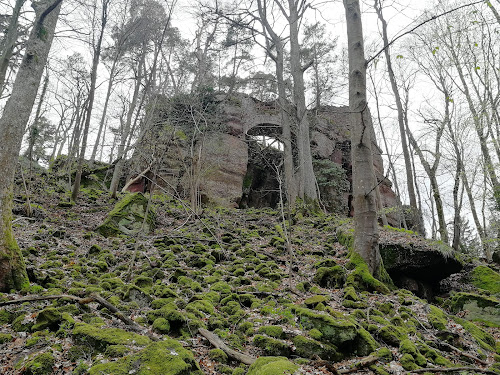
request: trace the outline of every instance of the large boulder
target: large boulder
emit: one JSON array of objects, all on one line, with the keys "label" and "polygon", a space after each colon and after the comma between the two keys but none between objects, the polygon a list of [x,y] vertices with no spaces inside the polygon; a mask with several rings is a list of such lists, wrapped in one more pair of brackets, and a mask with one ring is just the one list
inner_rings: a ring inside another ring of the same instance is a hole
[{"label": "large boulder", "polygon": [[455,257],[451,248],[442,242],[427,240],[420,236],[409,233],[403,230],[391,229],[383,229],[381,233],[379,246],[381,255],[385,268],[397,286],[410,290],[421,297],[432,299],[434,294],[439,289],[439,282],[452,274],[462,271],[463,264]]}]

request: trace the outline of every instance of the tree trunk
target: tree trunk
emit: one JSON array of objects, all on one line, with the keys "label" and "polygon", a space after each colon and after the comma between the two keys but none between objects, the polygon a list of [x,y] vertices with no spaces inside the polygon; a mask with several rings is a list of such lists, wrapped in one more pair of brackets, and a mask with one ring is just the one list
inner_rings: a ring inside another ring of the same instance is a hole
[{"label": "tree trunk", "polygon": [[91,71],[91,83],[89,91],[88,105],[86,113],[86,119],[83,134],[82,144],[78,162],[77,171],[74,183],[71,200],[76,201],[80,188],[83,165],[85,158],[85,154],[87,146],[87,141],[93,106],[96,87],[97,73],[101,52],[101,47],[108,16],[108,4],[110,0],[103,0],[102,5],[102,11],[100,21],[101,21],[98,39],[93,52],[93,59]]},{"label": "tree trunk", "polygon": [[299,22],[300,14],[304,9],[299,9],[299,4],[303,7],[304,1],[288,0],[289,12],[288,18],[290,34],[290,66],[293,79],[293,98],[295,110],[295,120],[297,127],[298,163],[299,189],[299,197],[303,199],[306,204],[312,203],[313,207],[318,198],[316,187],[316,180],[313,169],[312,156],[310,147],[309,120],[305,100],[304,71],[300,59],[299,28]]},{"label": "tree trunk", "polygon": [[8,291],[13,288],[18,289],[29,284],[22,254],[12,233],[12,214],[14,179],[16,167],[22,140],[29,117],[31,113],[53,38],[62,0],[48,1],[43,0],[33,3],[36,19],[28,40],[24,57],[15,80],[11,96],[5,105],[3,114],[0,120],[0,140],[2,144],[0,151],[0,165],[2,169],[2,177],[0,181],[0,291]]},{"label": "tree trunk", "polygon": [[[405,164],[407,183],[408,193],[410,201],[410,205],[412,212],[412,217],[417,220],[416,226],[417,231],[421,234],[425,234],[421,213],[418,206],[417,201],[413,176],[413,172],[405,128],[403,107],[397,84],[396,82],[389,50],[389,47],[386,47],[384,50],[389,78],[390,78],[391,86],[395,99],[398,115],[398,121],[401,139],[401,143],[402,147]],[[375,0],[375,9],[382,26],[383,45],[389,46],[389,44],[387,32],[387,23],[383,17],[382,10],[379,0]]]},{"label": "tree trunk", "polygon": [[377,202],[375,188],[377,184],[374,169],[372,152],[371,148],[373,131],[367,108],[366,91],[366,61],[364,55],[363,35],[360,8],[358,0],[344,0],[344,6],[346,11],[349,63],[349,102],[351,125],[351,141],[353,172],[353,196],[355,229],[353,249],[364,259],[372,275],[378,275],[381,267],[381,258],[378,245],[379,234],[377,216]]}]

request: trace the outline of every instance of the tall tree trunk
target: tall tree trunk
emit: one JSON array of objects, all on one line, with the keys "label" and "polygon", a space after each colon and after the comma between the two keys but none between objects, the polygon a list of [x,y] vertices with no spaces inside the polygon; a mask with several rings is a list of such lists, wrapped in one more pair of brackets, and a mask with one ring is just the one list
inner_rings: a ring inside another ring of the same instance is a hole
[{"label": "tall tree trunk", "polygon": [[49,1],[42,0],[33,3],[36,19],[28,40],[24,57],[15,80],[11,96],[5,105],[3,114],[0,120],[0,141],[2,145],[0,149],[0,165],[2,169],[2,177],[0,181],[0,291],[7,291],[13,288],[20,289],[29,283],[22,254],[12,233],[12,216],[14,177],[23,136],[34,104],[41,79],[53,38],[62,0]]},{"label": "tall tree trunk", "polygon": [[303,199],[307,204],[316,202],[318,198],[316,186],[316,180],[313,169],[312,156],[310,147],[309,120],[305,100],[304,70],[301,64],[300,54],[299,33],[299,22],[301,15],[305,9],[301,9],[305,3],[304,1],[292,0],[288,0],[289,13],[288,18],[290,34],[290,66],[293,79],[293,95],[295,120],[297,127],[298,163],[299,187],[299,197]]},{"label": "tall tree trunk", "polygon": [[[416,220],[417,231],[421,234],[425,233],[422,217],[417,202],[411,160],[405,128],[403,107],[402,102],[392,66],[392,64],[389,47],[384,49],[384,50],[389,78],[390,78],[391,86],[395,99],[398,115],[398,121],[405,164],[407,184],[411,210],[414,211],[411,216]],[[382,26],[382,32],[383,42],[385,46],[389,46],[389,43],[387,31],[387,24],[382,13],[382,7],[378,0],[375,0],[375,9]]]},{"label": "tall tree trunk", "polygon": [[378,245],[379,233],[377,215],[377,202],[375,188],[377,184],[374,169],[372,152],[371,148],[373,131],[367,107],[366,90],[366,61],[364,55],[363,35],[360,8],[358,0],[344,0],[347,28],[349,63],[349,102],[351,125],[351,141],[353,172],[353,190],[355,230],[353,248],[366,262],[370,271],[374,275],[378,275],[381,267],[381,258]]},{"label": "tall tree trunk", "polygon": [[7,71],[14,48],[17,41],[18,33],[18,22],[21,10],[26,0],[17,0],[13,9],[13,13],[10,19],[9,23],[2,47],[2,53],[0,57],[0,92],[3,92],[6,81],[6,77]]},{"label": "tall tree trunk", "polygon": [[89,92],[88,105],[86,113],[86,119],[83,134],[82,144],[78,162],[77,171],[74,183],[72,195],[71,199],[74,201],[77,199],[80,189],[82,171],[85,158],[85,154],[87,146],[87,141],[95,95],[97,75],[97,71],[101,53],[101,47],[108,16],[108,5],[110,0],[103,0],[102,5],[102,11],[100,21],[100,26],[98,39],[93,52],[93,59],[91,71],[91,82]]}]

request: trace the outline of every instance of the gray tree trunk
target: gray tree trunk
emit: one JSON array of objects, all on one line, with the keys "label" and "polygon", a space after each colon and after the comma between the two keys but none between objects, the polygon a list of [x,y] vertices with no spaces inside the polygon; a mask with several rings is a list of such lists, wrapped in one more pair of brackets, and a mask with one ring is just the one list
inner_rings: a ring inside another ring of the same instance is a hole
[{"label": "gray tree trunk", "polygon": [[2,170],[2,177],[0,181],[0,291],[7,291],[13,288],[19,289],[29,284],[22,254],[12,233],[12,216],[14,177],[22,140],[35,100],[52,42],[62,0],[49,1],[43,0],[33,3],[36,19],[28,40],[24,57],[15,80],[11,96],[5,106],[3,114],[0,120],[0,166]]},{"label": "gray tree trunk", "polygon": [[407,183],[408,193],[410,201],[410,206],[412,211],[412,216],[417,222],[417,231],[421,234],[425,234],[425,229],[423,225],[423,221],[420,210],[417,203],[414,180],[413,175],[413,171],[405,127],[403,107],[401,98],[395,78],[395,75],[392,67],[392,63],[389,51],[389,42],[387,32],[387,23],[383,17],[382,10],[379,0],[375,0],[375,9],[382,26],[382,32],[383,42],[386,47],[384,50],[389,78],[390,78],[391,86],[395,99],[398,115],[398,121],[405,164]]},{"label": "gray tree trunk", "polygon": [[379,233],[377,217],[377,202],[375,188],[377,184],[373,163],[373,159],[371,146],[373,130],[369,116],[366,97],[366,61],[364,55],[363,35],[360,8],[358,0],[344,0],[346,15],[348,42],[349,66],[349,103],[351,123],[351,140],[353,173],[353,199],[355,228],[353,250],[361,256],[367,264],[370,271],[374,276],[380,272],[381,264],[381,258],[378,245]]}]

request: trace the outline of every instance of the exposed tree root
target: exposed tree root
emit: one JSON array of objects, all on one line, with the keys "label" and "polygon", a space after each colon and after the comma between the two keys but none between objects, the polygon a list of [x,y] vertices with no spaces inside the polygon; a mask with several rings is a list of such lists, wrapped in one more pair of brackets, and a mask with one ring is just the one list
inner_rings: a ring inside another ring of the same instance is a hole
[{"label": "exposed tree root", "polygon": [[236,351],[228,347],[218,336],[211,332],[205,329],[199,328],[199,333],[204,337],[214,346],[219,349],[223,350],[228,356],[245,364],[250,365],[255,362],[256,358],[250,356]]}]

